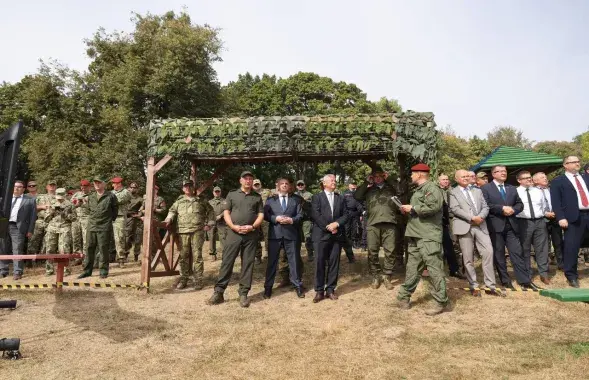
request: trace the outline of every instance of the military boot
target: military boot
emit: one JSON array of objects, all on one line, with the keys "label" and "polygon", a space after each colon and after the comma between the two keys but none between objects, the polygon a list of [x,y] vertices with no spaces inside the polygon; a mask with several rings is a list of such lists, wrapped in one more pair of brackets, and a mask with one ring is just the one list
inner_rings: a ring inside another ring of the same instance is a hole
[{"label": "military boot", "polygon": [[436,302],[435,306],[432,307],[432,308],[425,311],[425,314],[429,316],[434,316],[440,314],[445,311],[446,311],[446,305]]},{"label": "military boot", "polygon": [[240,306],[244,308],[246,308],[250,306],[250,301],[247,295],[241,295],[240,298]]},{"label": "military boot", "polygon": [[392,282],[392,276],[390,275],[385,275],[383,279],[385,286],[387,290],[393,290],[394,288],[394,286]]},{"label": "military boot", "polygon": [[179,290],[185,289],[187,285],[186,281],[179,281],[177,285],[176,284],[176,289]]},{"label": "military boot", "polygon": [[409,310],[411,307],[410,300],[408,299],[401,299],[403,300],[398,300],[397,305],[399,309],[405,310]]},{"label": "military boot", "polygon": [[380,286],[382,282],[382,278],[380,275],[376,275],[375,277],[374,275],[371,284],[371,288],[376,289],[378,289]]},{"label": "military boot", "polygon": [[195,279],[194,280],[193,286],[195,290],[202,290],[204,286],[203,284],[203,280],[199,278]]},{"label": "military boot", "polygon": [[224,302],[224,298],[223,293],[215,291],[213,295],[211,297],[207,302],[208,305],[216,305],[220,304]]}]

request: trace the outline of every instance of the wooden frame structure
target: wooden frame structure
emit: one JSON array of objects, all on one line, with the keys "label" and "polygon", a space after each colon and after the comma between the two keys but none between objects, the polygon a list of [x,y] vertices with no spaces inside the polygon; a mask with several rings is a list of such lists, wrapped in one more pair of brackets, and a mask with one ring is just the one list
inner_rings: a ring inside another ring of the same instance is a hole
[{"label": "wooden frame structure", "polygon": [[[242,163],[354,161],[360,160],[373,167],[378,160],[388,160],[393,155],[397,161],[400,185],[406,198],[409,194],[409,166],[416,161],[425,161],[435,165],[438,136],[432,114],[409,111],[403,114],[375,115],[298,117],[264,117],[245,119],[196,119],[160,120],[152,121],[150,128],[151,135],[147,173],[141,280],[142,287],[149,290],[150,278],[178,275],[178,239],[173,230],[168,229],[162,241],[154,237],[159,237],[158,230],[162,225],[154,219],[154,189],[156,173],[172,159],[172,155],[184,157],[191,162],[191,178],[195,185],[197,196],[206,190],[231,164]],[[216,172],[199,186],[196,181],[199,164],[216,165]],[[258,148],[253,147],[257,140],[267,136],[263,134],[270,134],[280,147],[276,149]],[[243,146],[228,153],[214,151],[215,144],[232,144],[238,142]],[[331,140],[333,149],[316,149],[312,145],[324,137]],[[214,130],[229,125],[226,136]],[[360,148],[347,144],[354,139]],[[166,143],[169,149],[160,150]],[[168,129],[161,131],[164,125],[169,125]],[[157,163],[155,156],[163,156]],[[152,259],[150,253],[155,249],[155,254]],[[163,270],[156,270],[161,263]],[[361,127],[366,128],[358,133]]]}]

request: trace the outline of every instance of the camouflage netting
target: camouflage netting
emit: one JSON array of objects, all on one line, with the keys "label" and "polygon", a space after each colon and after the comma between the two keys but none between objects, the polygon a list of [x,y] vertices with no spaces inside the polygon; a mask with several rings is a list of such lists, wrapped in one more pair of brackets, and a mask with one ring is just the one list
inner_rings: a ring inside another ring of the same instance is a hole
[{"label": "camouflage netting", "polygon": [[371,115],[333,116],[291,116],[239,118],[184,119],[173,119],[153,120],[150,124],[149,156],[159,156],[169,154],[175,157],[185,157],[200,161],[220,161],[230,159],[245,161],[252,158],[274,160],[323,160],[327,157],[340,160],[367,159],[385,159],[391,156],[396,157],[400,154],[409,155],[413,160],[426,162],[435,168],[437,163],[437,148],[438,134],[433,113],[421,113],[408,111],[403,113]]}]

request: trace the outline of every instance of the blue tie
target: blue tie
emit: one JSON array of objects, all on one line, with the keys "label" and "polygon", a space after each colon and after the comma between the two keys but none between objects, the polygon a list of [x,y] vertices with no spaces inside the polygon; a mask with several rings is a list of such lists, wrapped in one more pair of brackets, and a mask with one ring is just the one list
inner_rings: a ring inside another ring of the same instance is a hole
[{"label": "blue tie", "polygon": [[499,189],[501,196],[503,199],[504,201],[506,198],[506,193],[504,189],[504,185],[499,185]]},{"label": "blue tie", "polygon": [[283,213],[285,211],[287,206],[286,203],[286,196],[282,195],[284,196],[281,196],[282,200],[281,203]]}]

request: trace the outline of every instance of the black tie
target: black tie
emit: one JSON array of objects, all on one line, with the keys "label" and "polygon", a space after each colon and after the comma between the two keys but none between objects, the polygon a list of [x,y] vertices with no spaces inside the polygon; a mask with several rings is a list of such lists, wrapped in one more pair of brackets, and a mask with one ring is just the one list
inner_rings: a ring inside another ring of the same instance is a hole
[{"label": "black tie", "polygon": [[14,197],[12,202],[11,211],[17,201],[20,197]]},{"label": "black tie", "polygon": [[530,213],[531,219],[535,219],[535,215],[531,198],[529,190],[531,189],[527,188],[526,187],[527,198],[530,209]]}]

